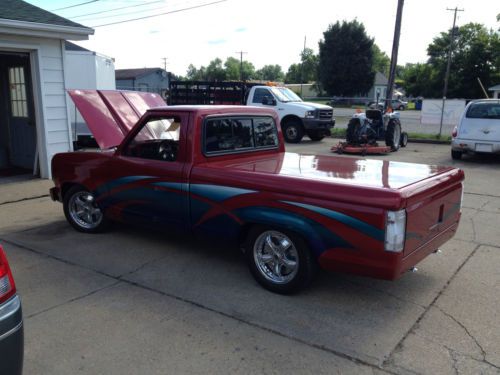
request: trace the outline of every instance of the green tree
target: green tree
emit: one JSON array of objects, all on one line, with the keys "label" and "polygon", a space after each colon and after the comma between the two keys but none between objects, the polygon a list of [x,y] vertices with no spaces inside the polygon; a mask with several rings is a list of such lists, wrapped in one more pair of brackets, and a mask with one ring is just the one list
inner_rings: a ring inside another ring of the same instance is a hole
[{"label": "green tree", "polygon": [[226,71],[220,58],[216,58],[210,62],[206,69],[205,79],[209,81],[222,81],[226,80]]},{"label": "green tree", "polygon": [[254,79],[256,76],[255,66],[250,62],[245,60],[244,59],[242,66],[242,77],[243,81],[246,81]]},{"label": "green tree", "polygon": [[192,63],[188,67],[186,74],[186,78],[189,80],[204,80],[205,78],[205,67],[201,66],[198,70]]},{"label": "green tree", "polygon": [[418,64],[407,64],[404,69],[401,76],[402,81],[402,85],[405,90],[407,95],[415,97],[421,96],[428,97],[436,97],[435,94],[436,90],[439,91],[440,83],[436,79],[436,72],[430,64],[416,63]]},{"label": "green tree", "polygon": [[356,20],[349,22],[345,21],[330,25],[324,33],[324,39],[319,42],[319,66],[318,70],[319,80],[324,90],[331,95],[347,96],[362,95],[366,95],[373,85],[375,73],[373,71],[373,47],[374,43],[373,39],[367,36],[364,26]]},{"label": "green tree", "polygon": [[[478,77],[486,88],[500,82],[500,40],[498,31],[489,30],[481,24],[470,23],[455,29],[455,37],[451,63],[447,97],[452,98],[476,98],[485,96],[477,80]],[[428,47],[428,62],[434,70],[434,85],[435,89],[432,96],[441,97],[448,56],[448,51],[451,39],[451,29],[448,33],[442,32]]]},{"label": "green tree", "polygon": [[256,78],[260,80],[272,81],[276,81],[280,82],[284,81],[285,75],[280,65],[276,64],[277,65],[266,65],[264,66],[260,69],[256,71]]},{"label": "green tree", "polygon": [[387,76],[389,75],[390,65],[391,60],[390,59],[385,52],[381,51],[379,47],[374,43],[372,48],[373,56],[373,70],[376,72],[380,72]]},{"label": "green tree", "polygon": [[286,74],[285,81],[287,83],[308,83],[317,81],[318,57],[311,48],[305,48],[300,54],[300,63],[292,64],[289,68]]},{"label": "green tree", "polygon": [[233,57],[228,57],[225,62],[224,65],[226,72],[226,76],[227,80],[230,80],[235,81],[240,79],[240,61],[237,59]]}]

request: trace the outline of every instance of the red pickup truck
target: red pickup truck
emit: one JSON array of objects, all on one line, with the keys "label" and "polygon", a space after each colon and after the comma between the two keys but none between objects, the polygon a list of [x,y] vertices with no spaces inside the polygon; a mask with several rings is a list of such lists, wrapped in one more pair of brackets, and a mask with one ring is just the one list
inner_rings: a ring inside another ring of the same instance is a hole
[{"label": "red pickup truck", "polygon": [[271,109],[242,106],[167,106],[152,108],[160,103],[153,94],[110,91],[92,91],[78,90],[69,93],[95,136],[102,150],[56,154],[51,162],[55,187],[51,189],[52,199],[62,202],[67,220],[77,230],[90,233],[104,230],[111,221],[144,224],[151,227],[207,234],[243,245],[250,270],[259,283],[270,290],[280,293],[294,293],[309,282],[317,267],[385,279],[396,279],[452,237],[457,229],[461,213],[463,171],[456,168],[378,160],[360,159],[337,156],[306,155],[286,152],[277,114]]}]

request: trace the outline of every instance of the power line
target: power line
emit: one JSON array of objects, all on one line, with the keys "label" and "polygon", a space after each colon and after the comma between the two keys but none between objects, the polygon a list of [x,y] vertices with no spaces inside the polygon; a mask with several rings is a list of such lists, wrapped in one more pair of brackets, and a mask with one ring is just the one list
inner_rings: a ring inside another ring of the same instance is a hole
[{"label": "power line", "polygon": [[89,1],[85,1],[87,2],[80,3],[73,5],[61,8],[50,10],[53,11],[57,11],[72,8],[81,6],[92,3],[99,1],[100,0],[91,0]]},{"label": "power line", "polygon": [[144,6],[157,3],[164,2],[164,0],[157,0],[151,2],[138,4],[126,6],[125,7],[115,8],[107,10],[79,15],[70,18],[74,19],[92,15],[96,15],[100,14],[107,13],[117,10],[121,10],[124,9],[137,7]]},{"label": "power line", "polygon": [[[108,26],[112,25],[119,24],[136,21],[139,20],[147,19],[164,15],[176,13],[194,9],[208,6],[228,1],[226,0],[218,0],[220,1],[216,1],[212,2],[184,8],[171,11],[142,17],[126,20],[109,23],[100,25],[92,26],[94,28]],[[93,0],[96,1],[98,0]]]}]

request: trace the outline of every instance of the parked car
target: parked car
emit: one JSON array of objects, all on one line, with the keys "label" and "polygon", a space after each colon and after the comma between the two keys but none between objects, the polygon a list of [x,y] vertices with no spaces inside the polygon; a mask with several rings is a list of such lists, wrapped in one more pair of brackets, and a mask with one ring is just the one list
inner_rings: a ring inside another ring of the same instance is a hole
[{"label": "parked car", "polygon": [[[286,153],[277,113],[273,109],[248,106],[170,106],[150,109],[139,119],[133,104],[127,97],[131,93],[101,92],[80,90],[69,92],[103,150],[56,154],[52,160],[52,173],[55,185],[50,191],[52,199],[61,202],[68,222],[77,230],[88,233],[102,232],[114,220],[166,229],[204,234],[243,246],[251,273],[261,285],[275,292],[290,293],[302,288],[313,276],[317,264],[324,269],[347,272],[391,280],[399,277],[452,237],[457,229],[460,217],[463,171],[456,168],[394,162],[386,160],[368,160],[325,155]],[[144,101],[140,106],[147,106],[147,93],[143,93]]]},{"label": "parked car", "polygon": [[16,292],[16,288],[12,274],[3,248],[0,245],[0,374],[6,374],[13,375],[22,374],[24,349],[24,337],[22,311],[20,299]]},{"label": "parked car", "polygon": [[496,99],[483,99],[470,102],[465,108],[458,125],[454,129],[452,134],[451,155],[453,159],[460,159],[464,153],[500,153],[500,100]]},{"label": "parked car", "polygon": [[[407,101],[403,101],[399,99],[395,99],[391,101],[390,105],[393,110],[404,110],[408,108],[408,103]],[[378,109],[383,110],[384,106],[385,100],[380,100],[376,106],[374,101],[368,104],[368,107],[374,109]]]}]

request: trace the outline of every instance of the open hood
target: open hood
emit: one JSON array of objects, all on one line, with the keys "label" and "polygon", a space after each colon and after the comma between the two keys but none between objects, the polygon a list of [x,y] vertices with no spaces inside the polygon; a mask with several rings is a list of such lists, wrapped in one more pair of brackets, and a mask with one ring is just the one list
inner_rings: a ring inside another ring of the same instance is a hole
[{"label": "open hood", "polygon": [[91,131],[101,149],[105,149],[119,145],[128,133],[135,125],[139,119],[148,109],[157,107],[166,106],[166,104],[160,95],[152,93],[131,91],[101,90],[68,90],[68,93]]}]

